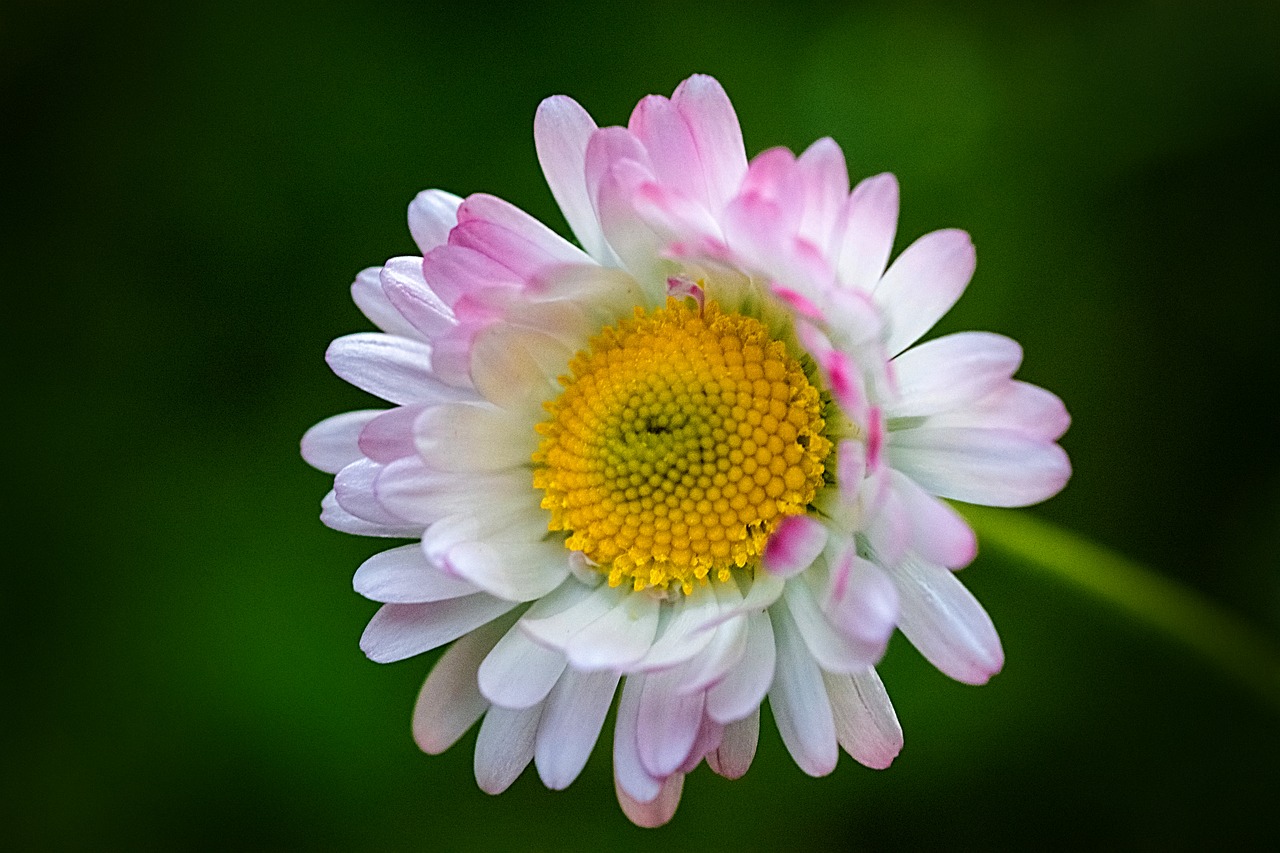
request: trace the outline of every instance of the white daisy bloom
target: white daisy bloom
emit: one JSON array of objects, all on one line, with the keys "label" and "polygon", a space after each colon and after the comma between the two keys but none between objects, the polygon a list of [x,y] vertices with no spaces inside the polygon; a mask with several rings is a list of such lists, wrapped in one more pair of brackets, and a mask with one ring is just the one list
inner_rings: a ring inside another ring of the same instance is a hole
[{"label": "white daisy bloom", "polygon": [[733,107],[715,79],[695,75],[667,97],[641,100],[626,127],[599,128],[575,101],[553,96],[541,104],[533,126],[540,165],[582,249],[497,197],[423,191],[409,207],[409,227],[422,253],[360,272],[351,293],[379,331],[338,338],[326,356],[336,374],[392,406],[338,415],[311,428],[301,444],[307,462],[337,476],[321,519],[340,532],[416,540],[375,555],[355,572],[355,590],[382,603],[360,644],[375,662],[397,661],[451,643],[425,682],[414,713],[414,734],[425,752],[441,753],[480,719],[475,775],[485,792],[504,791],[532,761],[547,787],[563,789],[581,772],[616,698],[613,762],[618,800],[631,821],[653,827],[672,818],[686,774],[703,761],[729,779],[746,773],[756,750],[761,702],[768,698],[783,741],[803,771],[818,777],[834,770],[839,746],[867,767],[886,768],[902,747],[902,730],[874,668],[895,626],[944,674],[980,685],[1003,666],[1002,648],[988,615],[952,574],[976,553],[973,531],[942,498],[998,506],[1034,504],[1061,490],[1071,470],[1057,440],[1070,422],[1058,397],[1015,379],[1020,346],[1000,335],[962,332],[913,346],[959,298],[975,267],[968,235],[951,229],[925,235],[888,265],[898,216],[898,184],[885,173],[850,188],[843,155],[832,139],[821,139],[799,156],[774,148],[748,162]]}]

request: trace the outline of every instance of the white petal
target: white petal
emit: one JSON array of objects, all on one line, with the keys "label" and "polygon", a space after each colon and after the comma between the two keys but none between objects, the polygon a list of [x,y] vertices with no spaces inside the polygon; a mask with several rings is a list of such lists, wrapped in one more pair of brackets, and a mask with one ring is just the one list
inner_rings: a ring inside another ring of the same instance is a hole
[{"label": "white petal", "polygon": [[713,752],[706,756],[707,763],[715,773],[731,780],[741,778],[748,770],[755,756],[758,742],[760,713],[758,705],[749,716],[725,726],[720,746]]},{"label": "white petal", "polygon": [[368,624],[361,638],[360,647],[370,659],[380,663],[394,662],[431,650],[460,637],[511,610],[515,604],[482,593],[445,601],[411,604],[384,604]]},{"label": "white petal", "polygon": [[978,602],[951,572],[942,567],[926,564],[914,559],[908,559],[891,573],[898,588],[901,602],[900,629],[924,656],[942,672],[959,681],[971,684],[983,684],[1003,667],[1003,650],[991,620]]},{"label": "white petal", "polygon": [[535,763],[541,779],[548,788],[560,790],[568,786],[581,772],[597,739],[613,698],[620,676],[613,672],[582,673],[569,668],[548,697],[537,735],[535,750]]},{"label": "white petal", "polygon": [[[831,625],[847,642],[846,648],[862,658],[865,668],[879,661],[895,626],[899,612],[899,599],[893,582],[879,566],[858,556],[852,550],[840,556],[833,566],[829,584],[822,602],[822,610]],[[835,672],[855,672],[861,668],[855,666],[827,666],[820,655],[815,653],[824,669]],[[799,621],[799,616],[793,609],[793,613]]]},{"label": "white petal", "polygon": [[567,371],[572,351],[550,336],[514,325],[495,324],[480,332],[472,344],[471,376],[476,390],[489,401],[505,409],[532,409],[534,418],[546,417],[540,406],[555,395],[558,389],[556,378]]},{"label": "white petal", "polygon": [[467,246],[482,252],[515,272],[525,281],[547,265],[593,263],[588,256],[533,216],[504,200],[485,193],[477,193],[466,197],[458,211],[458,224],[450,235],[450,244]]},{"label": "white petal", "polygon": [[480,541],[460,543],[448,549],[443,558],[444,565],[452,573],[499,597],[513,601],[529,601],[540,598],[558,587],[569,574],[568,555],[563,546],[556,542],[502,543]]},{"label": "white petal", "polygon": [[895,712],[883,685],[874,669],[869,669],[862,673],[847,675],[824,673],[824,682],[833,711],[838,741],[849,755],[864,765],[873,769],[887,769],[903,746],[903,733]]},{"label": "white petal", "polygon": [[615,776],[615,789],[622,812],[637,826],[643,828],[654,828],[662,826],[670,821],[678,807],[682,792],[684,778],[683,774],[675,774],[663,781],[659,794],[651,801],[643,802],[635,800],[623,789]]},{"label": "white petal", "polygon": [[517,625],[507,632],[479,666],[478,679],[480,692],[497,706],[507,708],[527,708],[539,703],[547,696],[565,669],[567,661],[561,652],[544,647],[530,640]]},{"label": "white petal", "polygon": [[301,453],[304,460],[313,467],[330,474],[335,474],[343,468],[364,456],[359,445],[359,437],[366,424],[381,414],[384,410],[361,410],[335,415],[312,426],[303,436],[301,442]]},{"label": "white petal", "polygon": [[757,611],[746,617],[746,641],[744,651],[737,665],[727,673],[725,677],[707,691],[706,714],[715,721],[725,724],[744,718],[757,709],[776,678],[777,651],[772,623],[766,611]]},{"label": "white petal", "polygon": [[769,692],[770,703],[780,735],[798,766],[810,776],[825,776],[835,768],[838,758],[838,747],[831,708],[819,668],[807,650],[785,606],[778,606],[770,611],[777,640],[778,660],[773,684]]},{"label": "white petal", "polygon": [[724,733],[725,726],[711,719],[704,714],[693,744],[685,761],[679,769],[678,773],[685,774],[690,773],[702,762],[704,758],[714,753],[720,746]]},{"label": "white petal", "polygon": [[931,340],[907,350],[892,360],[901,397],[885,409],[888,418],[931,415],[977,401],[1007,382],[1022,362],[1022,348],[1014,340],[1001,335],[983,332],[963,332]]},{"label": "white petal", "polygon": [[415,520],[402,518],[385,507],[377,499],[375,483],[384,466],[362,457],[342,469],[335,477],[334,491],[338,504],[345,510],[353,515],[371,522],[391,527]]},{"label": "white petal", "polygon": [[1016,380],[1003,385],[982,400],[963,408],[930,417],[927,423],[932,427],[969,427],[1018,430],[1047,441],[1057,441],[1070,426],[1071,418],[1060,398],[1042,388]]},{"label": "white petal", "polygon": [[432,249],[446,242],[449,230],[457,223],[457,209],[463,199],[440,189],[429,189],[419,193],[410,204],[408,210],[408,227],[420,251],[424,255]]},{"label": "white petal", "polygon": [[358,333],[338,338],[332,342],[326,353],[326,360],[334,372],[344,380],[369,393],[396,404],[452,400],[459,396],[458,390],[444,384],[433,374],[430,364],[430,347],[423,342],[376,333]]},{"label": "white petal", "polygon": [[[404,518],[424,524],[431,524],[451,516],[485,516],[505,519],[539,513],[536,498],[530,487],[530,472],[513,469],[497,472],[457,472],[432,470],[417,455],[396,460],[385,466],[376,477],[374,489],[378,502],[388,510]],[[539,515],[539,522],[531,538],[540,538],[545,531],[545,516]]]},{"label": "white petal", "polygon": [[420,339],[421,335],[391,304],[382,290],[380,278],[381,267],[370,267],[361,271],[351,286],[352,299],[364,315],[380,329],[389,334],[414,339]]},{"label": "white petal", "polygon": [[697,630],[709,619],[719,612],[719,604],[715,591],[710,587],[696,587],[691,594],[678,597],[674,603],[668,605],[671,618],[660,628],[660,632],[646,656],[636,664],[636,669],[649,670],[663,669],[699,656],[712,640],[714,630]]},{"label": "white petal", "polygon": [[594,588],[586,586],[576,581],[567,581],[554,592],[535,603],[521,621],[520,626],[532,639],[550,648],[564,650],[573,636],[612,609],[630,590],[622,587],[612,588],[602,584]]},{"label": "white petal", "polygon": [[415,740],[425,753],[438,754],[446,750],[462,736],[487,708],[489,703],[477,691],[475,674],[477,665],[511,622],[506,618],[485,626],[462,638],[443,654],[422,686],[414,709],[412,727]]},{"label": "white petal", "polygon": [[612,264],[616,260],[604,239],[585,181],[585,159],[587,144],[597,125],[581,106],[567,96],[554,96],[542,101],[535,115],[534,136],[538,159],[553,195],[573,232],[589,255],[604,264]]},{"label": "white petal", "polygon": [[855,187],[848,201],[843,238],[838,263],[838,275],[840,282],[846,286],[870,293],[876,286],[885,270],[896,232],[899,209],[899,190],[897,180],[892,174],[885,173],[864,180]]},{"label": "white petal", "polygon": [[533,758],[536,734],[543,711],[541,704],[522,709],[491,707],[485,716],[478,735],[474,759],[474,771],[478,786],[488,794],[498,794],[504,791],[517,779]]},{"label": "white petal", "polygon": [[338,504],[335,492],[331,490],[322,501],[321,522],[332,529],[349,534],[390,538],[415,538],[421,535],[423,531],[422,525],[415,525],[408,523],[396,525],[386,525],[370,522],[352,515]]},{"label": "white petal", "polygon": [[366,598],[383,603],[422,603],[457,598],[480,592],[474,585],[446,573],[428,561],[418,544],[414,543],[375,554],[363,563],[356,572],[352,582],[355,591]]},{"label": "white petal", "polygon": [[622,670],[644,657],[652,645],[659,621],[659,602],[647,593],[633,593],[625,596],[613,607],[599,618],[594,620],[570,638],[565,648],[568,659],[575,668],[585,670],[613,669]]},{"label": "white petal", "polygon": [[963,231],[948,229],[927,234],[913,243],[895,260],[874,291],[873,298],[886,313],[890,332],[886,347],[891,355],[896,355],[921,337],[954,305],[971,278],[976,262],[974,249],[968,235]]},{"label": "white petal", "polygon": [[1070,461],[1059,446],[1021,432],[1008,430],[938,427],[925,427],[891,433],[889,451],[893,467],[908,475],[933,494],[970,503],[1005,507],[1024,506],[1044,500],[1060,491],[1070,476]]},{"label": "white petal", "polygon": [[418,451],[427,465],[442,471],[493,471],[527,464],[536,447],[536,434],[527,419],[491,405],[458,402],[435,406],[424,411],[415,424]]}]

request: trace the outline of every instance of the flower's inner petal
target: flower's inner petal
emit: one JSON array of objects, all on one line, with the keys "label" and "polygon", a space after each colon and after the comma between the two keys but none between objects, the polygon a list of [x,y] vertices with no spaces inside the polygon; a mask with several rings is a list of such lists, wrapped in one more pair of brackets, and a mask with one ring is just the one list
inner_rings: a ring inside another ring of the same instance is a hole
[{"label": "flower's inner petal", "polygon": [[565,545],[600,565],[613,587],[627,581],[637,590],[678,585],[687,593],[710,577],[727,582],[733,569],[756,565],[770,536],[784,518],[805,512],[822,484],[831,444],[824,434],[824,399],[795,358],[755,318],[725,313],[713,302],[699,309],[673,299],[664,308],[647,315],[639,308],[633,317],[605,330],[571,360],[562,394],[547,406],[552,418],[537,426],[544,439],[534,457],[534,486],[544,492],[542,507],[551,511],[549,530],[568,532]]}]

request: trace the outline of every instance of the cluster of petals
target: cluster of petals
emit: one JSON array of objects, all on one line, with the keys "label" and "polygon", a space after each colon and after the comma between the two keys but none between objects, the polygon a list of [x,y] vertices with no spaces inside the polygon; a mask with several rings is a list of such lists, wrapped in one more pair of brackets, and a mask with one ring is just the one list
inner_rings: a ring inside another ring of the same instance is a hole
[{"label": "cluster of petals", "polygon": [[[834,770],[840,747],[867,767],[888,767],[902,746],[902,731],[875,668],[895,627],[944,674],[977,685],[1002,668],[1003,652],[990,618],[952,572],[971,562],[977,547],[970,527],[944,499],[996,506],[1031,505],[1060,491],[1071,469],[1057,441],[1070,421],[1057,396],[1013,378],[1022,356],[1018,343],[1000,335],[969,331],[915,344],[958,299],[974,272],[975,254],[967,233],[948,229],[921,236],[889,264],[898,218],[898,183],[886,173],[850,186],[843,154],[829,138],[797,155],[777,147],[748,160],[733,107],[715,79],[694,75],[668,97],[642,99],[625,127],[599,128],[580,105],[561,95],[542,102],[533,125],[539,161],[578,246],[498,197],[424,191],[409,206],[409,227],[422,256],[400,257],[358,274],[353,299],[379,330],[334,341],[326,358],[337,375],[391,405],[325,419],[305,435],[302,454],[313,466],[337,475],[321,519],[340,532],[415,540],[377,554],[358,568],[355,589],[381,603],[360,644],[375,662],[398,661],[451,643],[424,683],[412,729],[422,750],[443,752],[480,719],[474,774],[485,792],[502,792],[532,763],[548,788],[563,789],[581,772],[616,699],[612,747],[615,787],[623,811],[639,825],[659,825],[673,816],[686,774],[704,761],[723,777],[740,777],[753,761],[766,697],[786,747],[804,772],[818,777]],[[715,301],[724,310],[763,315],[812,366],[836,412],[832,472],[807,512],[788,516],[773,533],[757,568],[683,593],[617,587],[549,527],[530,473],[538,432],[569,361],[597,331],[675,295]]]}]

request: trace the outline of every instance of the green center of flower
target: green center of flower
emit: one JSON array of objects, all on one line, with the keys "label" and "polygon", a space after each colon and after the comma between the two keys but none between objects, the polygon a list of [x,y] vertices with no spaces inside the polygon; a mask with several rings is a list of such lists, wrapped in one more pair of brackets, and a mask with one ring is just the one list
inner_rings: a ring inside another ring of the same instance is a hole
[{"label": "green center of flower", "polygon": [[582,552],[606,574],[612,587],[628,579],[636,590],[677,584],[687,593],[710,576],[726,582],[732,569],[754,565],[781,519],[805,511],[820,487],[831,443],[824,435],[823,401],[797,360],[753,317],[724,313],[710,301],[702,311],[670,298],[666,307],[647,314],[639,307],[634,316],[602,331],[569,362],[571,374],[560,379],[564,392],[545,405],[551,417],[536,427],[543,438],[535,455],[534,486],[545,493],[540,506],[550,511],[549,530],[568,532],[566,547]]}]

